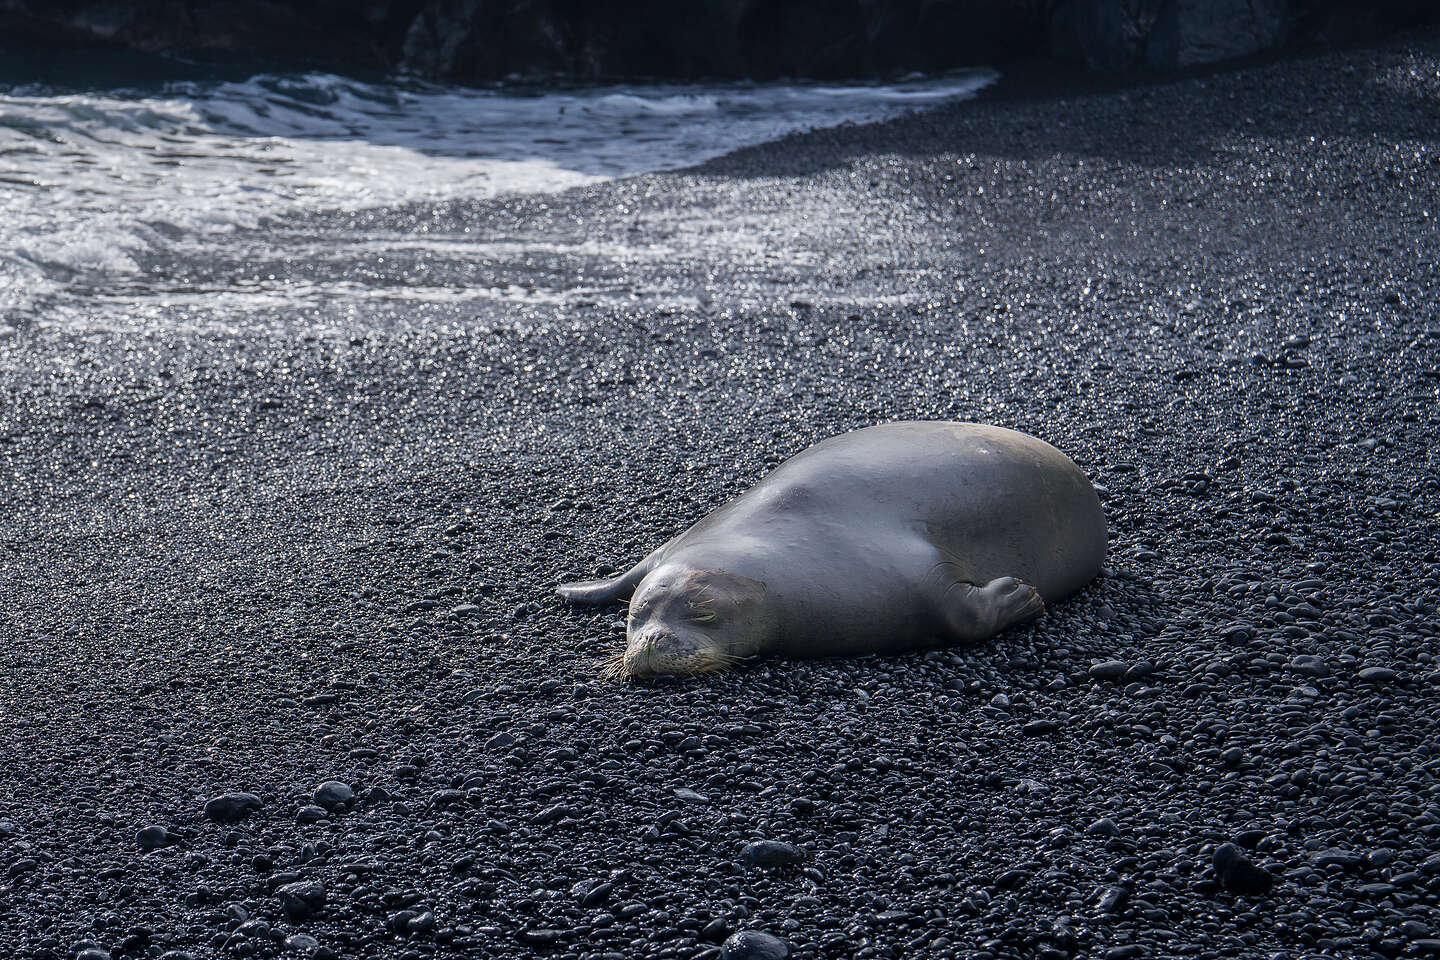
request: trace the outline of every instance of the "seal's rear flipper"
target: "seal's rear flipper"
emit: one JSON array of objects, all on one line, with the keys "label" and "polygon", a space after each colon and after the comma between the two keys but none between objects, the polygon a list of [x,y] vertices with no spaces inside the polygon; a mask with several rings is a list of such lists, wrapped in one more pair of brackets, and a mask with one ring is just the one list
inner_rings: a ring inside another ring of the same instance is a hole
[{"label": "seal's rear flipper", "polygon": [[608,580],[583,581],[559,585],[556,592],[565,599],[575,603],[591,605],[604,604],[626,599],[631,590],[622,590],[620,578]]},{"label": "seal's rear flipper", "polygon": [[565,599],[575,603],[590,605],[597,605],[616,602],[629,599],[640,582],[649,571],[648,559],[620,576],[607,580],[584,581],[559,585],[556,592]]},{"label": "seal's rear flipper", "polygon": [[1034,587],[1016,578],[1002,577],[991,581],[982,587],[968,582],[954,582],[944,592],[938,605],[941,618],[956,639],[967,642],[979,642],[987,639],[1009,626],[1040,616],[1045,611],[1045,605]]}]

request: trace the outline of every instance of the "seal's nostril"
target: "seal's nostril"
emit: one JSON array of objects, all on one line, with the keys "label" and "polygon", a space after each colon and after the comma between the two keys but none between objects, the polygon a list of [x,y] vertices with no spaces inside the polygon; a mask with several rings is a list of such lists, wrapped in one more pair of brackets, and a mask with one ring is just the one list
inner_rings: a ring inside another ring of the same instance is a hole
[{"label": "seal's nostril", "polygon": [[654,632],[648,632],[638,636],[629,644],[625,654],[626,663],[640,663],[654,656],[659,650],[661,643],[660,636]]},{"label": "seal's nostril", "polygon": [[638,638],[640,648],[644,650],[654,650],[663,646],[672,639],[672,635],[667,632],[656,630],[652,630],[644,633]]}]

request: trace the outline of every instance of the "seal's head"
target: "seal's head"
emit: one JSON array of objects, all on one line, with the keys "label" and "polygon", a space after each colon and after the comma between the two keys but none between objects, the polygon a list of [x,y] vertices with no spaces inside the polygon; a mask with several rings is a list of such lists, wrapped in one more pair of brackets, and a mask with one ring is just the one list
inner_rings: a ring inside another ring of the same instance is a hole
[{"label": "seal's head", "polygon": [[607,669],[613,676],[649,677],[659,675],[697,675],[721,670],[759,651],[768,634],[763,614],[764,583],[719,569],[698,570],[666,564],[651,573],[640,583],[630,602],[627,626],[627,645],[623,654],[607,662]]}]

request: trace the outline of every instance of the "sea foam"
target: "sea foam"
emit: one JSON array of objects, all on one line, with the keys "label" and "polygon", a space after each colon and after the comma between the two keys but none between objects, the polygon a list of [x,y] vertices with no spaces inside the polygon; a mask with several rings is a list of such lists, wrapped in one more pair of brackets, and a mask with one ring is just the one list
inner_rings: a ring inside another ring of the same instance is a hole
[{"label": "sea foam", "polygon": [[513,193],[549,192],[644,172],[674,169],[799,130],[881,119],[922,106],[971,96],[995,76],[987,70],[895,84],[841,85],[623,86],[558,90],[454,88],[408,82],[368,83],[327,74],[260,75],[243,82],[172,84],[158,91],[61,92],[19,87],[0,96],[0,317],[15,325],[77,283],[92,285],[139,271],[146,250],[174,241],[204,242],[271,217]]}]

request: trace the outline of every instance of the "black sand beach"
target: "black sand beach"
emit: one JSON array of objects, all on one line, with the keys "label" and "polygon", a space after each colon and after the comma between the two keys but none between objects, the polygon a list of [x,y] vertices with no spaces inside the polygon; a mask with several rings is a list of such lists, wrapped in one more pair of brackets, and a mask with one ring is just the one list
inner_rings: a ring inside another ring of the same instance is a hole
[{"label": "black sand beach", "polygon": [[[894,122],[797,136],[680,174],[649,176],[564,194],[282,223],[234,239],[232,259],[154,261],[144,282],[199,294],[195,318],[163,330],[107,329],[102,289],[90,330],[28,325],[0,339],[0,953],[7,957],[517,957],[712,958],[729,932],[756,927],[788,941],[796,957],[1414,957],[1440,954],[1440,545],[1440,232],[1440,32],[1104,93],[995,96]],[[593,664],[623,638],[622,610],[572,610],[551,594],[556,582],[625,566],[810,442],[847,428],[907,417],[990,421],[1034,433],[1070,453],[1101,487],[1113,537],[1108,575],[1076,599],[980,648],[844,661],[764,661],[707,679],[631,685],[600,682]],[[358,316],[204,308],[205,291],[272,275],[328,283],[597,290],[581,303],[384,304]],[[309,231],[353,231],[359,239],[466,235],[522,250],[484,263],[406,247],[318,265],[285,255]],[[795,845],[800,863],[758,868],[741,856],[755,839]],[[238,790],[263,804],[229,824],[205,815],[206,801]],[[1229,867],[1227,842],[1274,880]]]}]

